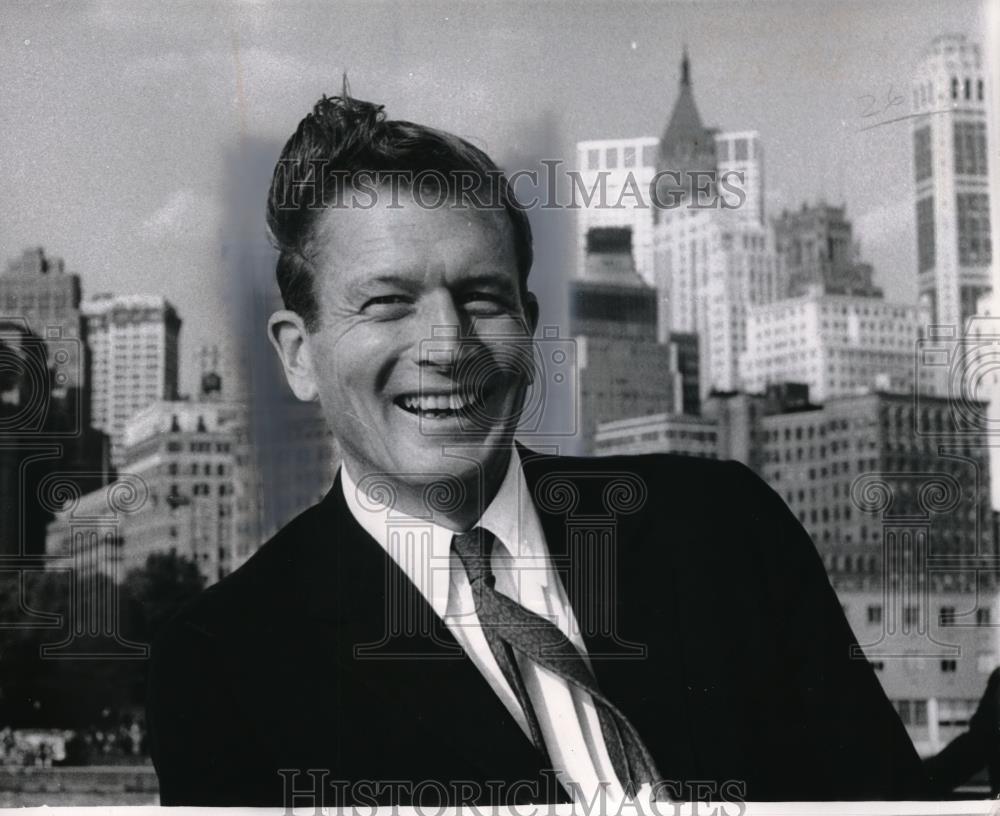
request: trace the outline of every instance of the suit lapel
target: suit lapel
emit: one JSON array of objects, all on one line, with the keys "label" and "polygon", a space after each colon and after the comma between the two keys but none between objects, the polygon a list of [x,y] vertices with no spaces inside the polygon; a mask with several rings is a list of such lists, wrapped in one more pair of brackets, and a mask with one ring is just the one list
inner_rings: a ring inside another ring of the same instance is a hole
[{"label": "suit lapel", "polygon": [[298,570],[309,616],[333,625],[341,655],[350,654],[350,671],[356,676],[352,688],[364,690],[366,707],[379,706],[380,718],[401,728],[412,726],[423,734],[428,750],[451,757],[458,767],[442,767],[442,775],[462,778],[462,766],[477,765],[486,778],[533,779],[541,768],[538,754],[491,687],[401,568],[360,525],[347,508],[339,475],[320,507],[320,523]]}]

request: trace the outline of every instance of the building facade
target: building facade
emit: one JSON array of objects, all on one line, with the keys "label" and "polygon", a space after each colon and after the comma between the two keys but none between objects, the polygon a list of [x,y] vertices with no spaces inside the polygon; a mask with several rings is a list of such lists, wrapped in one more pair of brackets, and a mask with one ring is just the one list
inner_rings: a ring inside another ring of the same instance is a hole
[{"label": "building facade", "polygon": [[717,458],[740,460],[757,472],[783,499],[815,541],[833,581],[845,589],[867,589],[882,574],[884,529],[896,529],[896,519],[911,522],[918,517],[928,548],[923,556],[944,559],[927,563],[935,587],[949,591],[975,590],[977,570],[980,582],[995,583],[997,549],[991,510],[988,437],[985,430],[969,430],[951,401],[939,397],[876,393],[833,399],[821,406],[810,403],[803,387],[772,388],[768,394],[718,393],[707,399],[703,418],[668,417],[658,414],[600,426],[601,454],[681,452],[678,435],[665,435],[664,430],[697,429],[703,434],[694,450],[707,456],[709,439],[715,438]]},{"label": "building facade", "polygon": [[91,412],[93,425],[112,437],[112,462],[119,467],[124,461],[124,427],[137,412],[158,401],[178,399],[178,369],[180,320],[173,306],[161,296],[121,295],[99,295],[84,301],[81,307],[91,354]]},{"label": "building facade", "polygon": [[717,132],[714,136],[716,161],[719,180],[718,194],[728,208],[734,209],[745,218],[764,226],[766,217],[765,196],[764,150],[758,131]]},{"label": "building facade", "polygon": [[649,452],[651,444],[655,444],[657,452],[674,453],[697,457],[720,459],[720,443],[718,437],[718,422],[712,418],[679,414],[661,413],[601,423],[597,426],[593,450],[596,455],[629,455]]},{"label": "building facade", "polygon": [[918,332],[917,307],[871,297],[825,294],[818,288],[803,295],[748,307],[746,350],[741,359],[742,386],[749,391],[758,392],[775,383],[796,382],[807,384],[814,399],[821,403],[831,398],[876,390],[913,393]]},{"label": "building facade", "polygon": [[57,368],[57,378],[52,381],[52,396],[60,400],[75,391],[79,394],[81,407],[86,406],[87,359],[80,308],[81,288],[79,276],[66,271],[63,259],[46,256],[42,247],[26,249],[19,258],[9,260],[4,273],[0,275],[0,322],[15,318],[26,322],[29,332],[45,341],[49,366]]},{"label": "building facade", "polygon": [[784,211],[774,222],[776,248],[783,261],[789,296],[796,296],[818,288],[829,294],[844,294],[879,298],[883,292],[873,284],[871,265],[863,263],[858,258],[860,251],[854,240],[852,223],[846,218],[845,208],[831,206],[822,202],[811,206],[804,203],[799,211]]},{"label": "building facade", "polygon": [[[661,411],[681,412],[684,406],[685,376],[682,372],[682,356],[693,347],[687,336],[674,344],[657,342],[657,291],[642,281],[633,266],[629,230],[625,228],[595,228],[588,234],[588,250],[582,275],[570,284],[570,330],[577,347],[581,440],[588,451],[593,443],[593,435],[598,423]],[[690,396],[691,363],[687,361],[688,392]]]},{"label": "building facade", "polygon": [[75,521],[88,506],[106,507],[108,494],[120,489],[123,484],[140,485],[142,499],[116,519],[117,552],[113,555],[119,580],[131,569],[142,568],[151,554],[172,553],[191,560],[211,585],[244,561],[259,545],[256,502],[252,501],[256,482],[246,458],[240,431],[246,427],[246,406],[218,401],[159,401],[141,410],[126,423],[123,433],[123,465],[118,482],[81,498],[80,504],[63,511],[49,526],[47,553],[54,556],[67,553],[72,544]]},{"label": "building facade", "polygon": [[656,159],[659,143],[656,137],[580,141],[576,146],[577,155],[576,166],[579,180],[571,190],[571,204],[578,208],[576,237],[577,269],[583,269],[587,248],[587,236],[593,228],[621,227],[631,229],[634,260],[637,273],[649,284],[653,281],[652,213],[649,192],[656,170]]},{"label": "building facade", "polygon": [[924,51],[915,69],[911,88],[913,112],[919,115],[912,118],[913,162],[917,240],[917,276],[920,299],[935,323],[955,326],[960,333],[967,318],[975,314],[977,300],[992,289],[990,270],[993,252],[990,230],[990,200],[987,102],[990,90],[979,45],[958,34],[936,37]]},{"label": "building facade", "polygon": [[661,219],[654,232],[657,287],[662,296],[658,302],[660,336],[665,339],[672,332],[694,333],[698,338],[702,398],[713,390],[731,391],[739,388],[742,381],[740,360],[747,347],[747,313],[751,306],[773,302],[782,295],[782,276],[771,230],[734,210],[680,208]]}]

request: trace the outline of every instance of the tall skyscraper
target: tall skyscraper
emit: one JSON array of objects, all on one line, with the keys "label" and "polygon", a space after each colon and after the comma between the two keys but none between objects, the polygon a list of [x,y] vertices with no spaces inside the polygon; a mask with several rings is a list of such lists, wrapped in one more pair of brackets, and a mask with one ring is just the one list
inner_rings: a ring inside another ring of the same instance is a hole
[{"label": "tall skyscraper", "polygon": [[82,404],[87,403],[83,393],[87,380],[86,351],[82,343],[80,303],[81,299],[81,287],[79,275],[66,272],[64,259],[46,256],[42,247],[25,249],[20,258],[8,260],[6,270],[0,277],[0,320],[16,318],[26,321],[28,330],[45,342],[49,364],[57,364],[59,376],[52,382],[52,396],[57,399],[64,398],[75,389],[81,393]]},{"label": "tall skyscraper", "polygon": [[125,425],[137,412],[158,401],[178,399],[178,346],[181,320],[173,306],[163,296],[119,295],[102,294],[85,300],[81,306],[92,363],[92,423],[112,438],[112,464],[120,466],[123,460],[123,432]]},{"label": "tall skyscraper", "polygon": [[979,46],[962,35],[946,35],[935,38],[924,51],[915,70],[912,87],[913,127],[913,160],[915,187],[918,262],[917,275],[921,303],[934,323],[951,325],[961,335],[966,319],[976,313],[977,300],[991,290],[990,194],[988,181],[987,118],[988,82]]},{"label": "tall skyscraper", "polygon": [[692,205],[701,206],[716,193],[717,154],[715,138],[718,130],[704,126],[694,99],[690,60],[685,48],[682,59],[679,89],[670,117],[659,142],[653,213],[655,222],[665,214],[677,213],[677,208]]},{"label": "tall skyscraper", "polygon": [[672,333],[683,332],[698,335],[700,390],[703,397],[713,390],[731,391],[741,387],[740,358],[746,348],[746,312],[749,305],[769,302],[783,295],[781,269],[775,251],[773,233],[765,223],[763,151],[758,134],[753,131],[724,132],[704,126],[695,101],[690,61],[686,50],[682,59],[678,96],[659,144],[653,214],[654,281],[659,293],[659,337],[662,342]]},{"label": "tall skyscraper", "polygon": [[703,397],[713,390],[732,391],[741,385],[740,357],[747,349],[747,311],[750,306],[770,302],[782,296],[780,268],[771,230],[753,219],[746,219],[736,210],[680,208],[664,215],[654,230],[660,337],[663,341],[673,332],[697,333],[699,345],[700,390]]},{"label": "tall skyscraper", "polygon": [[758,131],[717,132],[714,137],[716,162],[719,182],[718,194],[731,206],[735,207],[740,214],[763,225],[765,220],[764,152]]}]

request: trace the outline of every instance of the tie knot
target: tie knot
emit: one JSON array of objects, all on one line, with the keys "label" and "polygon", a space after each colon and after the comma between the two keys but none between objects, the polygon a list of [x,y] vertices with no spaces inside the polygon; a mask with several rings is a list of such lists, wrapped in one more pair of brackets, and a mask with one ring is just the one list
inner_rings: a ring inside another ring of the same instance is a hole
[{"label": "tie knot", "polygon": [[474,588],[480,580],[492,589],[495,584],[495,577],[492,571],[491,562],[492,553],[496,540],[494,535],[484,528],[477,527],[467,532],[454,535],[452,542],[452,546],[466,570],[470,583]]}]

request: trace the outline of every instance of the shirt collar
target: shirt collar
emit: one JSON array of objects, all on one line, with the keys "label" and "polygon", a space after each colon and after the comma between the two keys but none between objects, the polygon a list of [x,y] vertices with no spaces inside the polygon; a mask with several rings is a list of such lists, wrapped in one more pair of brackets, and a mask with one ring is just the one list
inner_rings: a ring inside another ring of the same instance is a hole
[{"label": "shirt collar", "polygon": [[[455,532],[434,522],[432,518],[422,519],[406,515],[369,496],[360,489],[343,464],[341,474],[343,493],[350,512],[366,532],[382,546],[417,588],[439,617],[443,618],[448,614],[453,592],[451,579],[452,561],[451,542]],[[543,558],[547,555],[532,501],[525,482],[518,452],[512,447],[506,473],[498,491],[475,526],[482,526],[495,535],[514,558]]]}]

